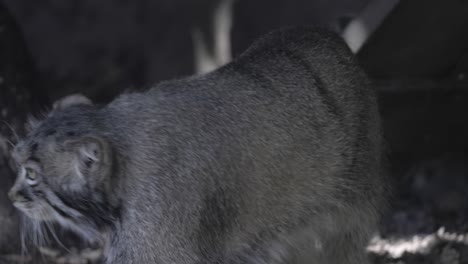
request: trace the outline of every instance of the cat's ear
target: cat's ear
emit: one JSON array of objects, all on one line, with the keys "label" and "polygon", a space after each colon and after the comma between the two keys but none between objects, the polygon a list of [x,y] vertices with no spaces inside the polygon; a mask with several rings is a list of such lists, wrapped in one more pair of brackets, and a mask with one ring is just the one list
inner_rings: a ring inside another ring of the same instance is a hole
[{"label": "cat's ear", "polygon": [[105,177],[109,174],[112,167],[112,151],[109,143],[105,140],[99,137],[93,137],[88,136],[81,138],[66,142],[67,146],[71,148],[75,157],[72,161],[73,170],[75,171],[76,175],[82,178],[90,180],[99,180]]},{"label": "cat's ear", "polygon": [[55,102],[51,111],[47,113],[41,113],[41,118],[37,118],[36,116],[30,114],[27,119],[25,126],[26,132],[29,133],[35,129],[41,124],[42,120],[52,115],[56,112],[64,109],[71,106],[78,105],[93,105],[92,101],[84,95],[80,94],[71,94],[60,99]]},{"label": "cat's ear", "polygon": [[73,94],[64,97],[60,99],[53,104],[53,108],[52,112],[64,109],[71,106],[80,105],[93,105],[92,101],[88,98],[81,94]]}]

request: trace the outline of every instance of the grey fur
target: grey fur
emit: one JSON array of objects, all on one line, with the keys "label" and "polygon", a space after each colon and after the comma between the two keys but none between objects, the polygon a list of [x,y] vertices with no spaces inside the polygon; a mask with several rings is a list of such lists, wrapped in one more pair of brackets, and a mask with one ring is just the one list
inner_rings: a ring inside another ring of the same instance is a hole
[{"label": "grey fur", "polygon": [[[364,247],[375,226],[386,195],[387,185],[382,172],[382,140],[375,94],[367,78],[342,40],[332,33],[309,27],[281,29],[266,35],[233,62],[211,73],[162,83],[144,93],[125,94],[103,107],[77,104],[53,113],[16,147],[14,156],[19,165],[35,157],[41,181],[35,188],[47,188],[46,197],[72,219],[67,224],[89,238],[105,231],[110,235],[107,263],[171,263],[184,264],[207,263],[279,263],[360,264],[367,263]],[[20,174],[11,194],[25,187]]]}]

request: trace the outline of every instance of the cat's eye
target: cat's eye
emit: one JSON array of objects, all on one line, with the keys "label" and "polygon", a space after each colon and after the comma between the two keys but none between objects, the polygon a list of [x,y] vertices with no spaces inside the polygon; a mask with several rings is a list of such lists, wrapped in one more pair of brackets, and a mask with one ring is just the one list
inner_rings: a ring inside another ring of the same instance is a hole
[{"label": "cat's eye", "polygon": [[28,184],[32,185],[37,184],[38,176],[36,171],[30,168],[26,168],[26,177]]}]

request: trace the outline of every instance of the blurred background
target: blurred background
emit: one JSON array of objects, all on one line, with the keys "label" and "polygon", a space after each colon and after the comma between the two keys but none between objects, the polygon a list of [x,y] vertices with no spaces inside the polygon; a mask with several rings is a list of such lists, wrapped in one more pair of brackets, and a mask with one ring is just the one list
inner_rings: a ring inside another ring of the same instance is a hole
[{"label": "blurred background", "polygon": [[438,263],[445,264],[468,263],[468,211],[468,63],[468,0],[460,0],[196,0],[44,0],[40,1],[0,0],[0,263],[93,263],[99,260],[99,249],[78,243],[68,234],[63,234],[68,251],[60,247],[43,249],[41,258],[19,255],[18,215],[5,195],[16,177],[9,167],[10,142],[24,133],[24,123],[28,114],[43,111],[62,96],[77,92],[85,94],[96,102],[105,103],[124,91],[145,90],[160,81],[210,71],[236,57],[261,35],[281,26],[307,24],[330,28],[343,37],[373,81],[379,95],[390,164],[390,172],[396,187],[391,209],[382,221],[380,231],[369,245],[369,256],[373,263]]}]

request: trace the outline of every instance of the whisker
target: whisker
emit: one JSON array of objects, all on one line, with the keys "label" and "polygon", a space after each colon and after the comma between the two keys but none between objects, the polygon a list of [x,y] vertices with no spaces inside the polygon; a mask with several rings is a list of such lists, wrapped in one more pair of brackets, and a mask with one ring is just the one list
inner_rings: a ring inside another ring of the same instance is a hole
[{"label": "whisker", "polygon": [[[41,231],[41,239],[42,245],[49,245],[50,243],[49,237],[48,234],[46,227],[43,222],[39,222],[39,227]],[[40,216],[41,214],[41,219],[43,219],[43,214],[41,211]]]},{"label": "whisker", "polygon": [[11,147],[12,148],[16,147],[15,146],[15,144],[8,139],[5,139],[5,140]]},{"label": "whisker", "polygon": [[58,245],[69,253],[71,253],[71,250],[64,245],[58,237],[53,227],[48,221],[45,221],[45,223],[49,231],[54,239],[58,244]]},{"label": "whisker", "polygon": [[[36,244],[37,249],[39,252],[43,261],[45,262],[46,261],[46,257],[41,250],[41,247],[48,246],[49,246],[50,242],[46,228],[42,221],[34,221],[37,225],[37,237],[38,241]],[[38,213],[40,219],[44,219],[44,214],[42,210],[41,209]]]},{"label": "whisker", "polygon": [[39,119],[38,119],[32,114],[28,114],[25,125],[27,131],[29,132],[35,129],[39,123]]},{"label": "whisker", "polygon": [[33,221],[34,237],[33,241],[36,246],[38,246],[42,245],[41,243],[42,231],[38,222],[37,221]]},{"label": "whisker", "polygon": [[49,114],[52,110],[50,108],[44,107],[40,113],[41,114],[43,119],[47,118]]},{"label": "whisker", "polygon": [[29,253],[29,251],[26,244],[27,233],[25,229],[30,229],[30,226],[26,223],[30,221],[22,214],[20,216],[20,223],[21,221],[20,227],[21,225],[20,232],[21,251],[21,254],[24,258],[25,255]]},{"label": "whisker", "polygon": [[19,140],[20,140],[18,135],[11,125],[6,121],[5,120],[1,120],[11,131],[16,141],[19,142]]}]

